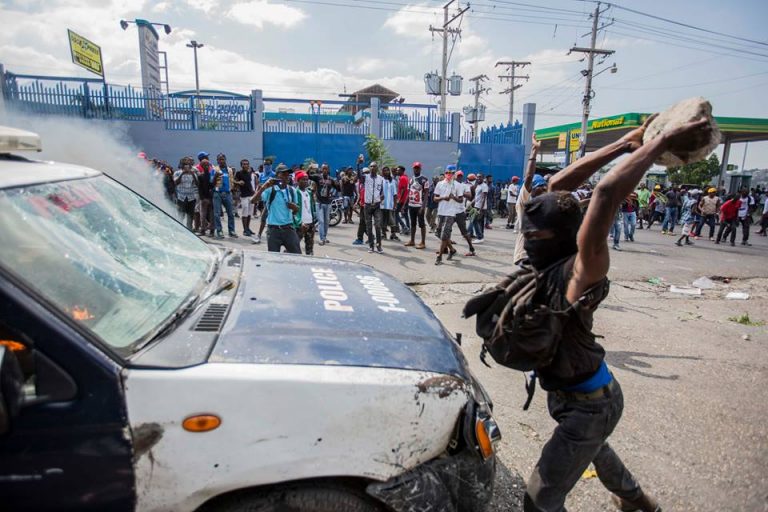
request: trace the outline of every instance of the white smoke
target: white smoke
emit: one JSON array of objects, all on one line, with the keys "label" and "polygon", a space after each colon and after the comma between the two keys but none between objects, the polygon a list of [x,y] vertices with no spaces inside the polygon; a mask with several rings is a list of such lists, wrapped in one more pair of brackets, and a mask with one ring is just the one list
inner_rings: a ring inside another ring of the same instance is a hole
[{"label": "white smoke", "polygon": [[[36,132],[41,138],[43,152],[23,155],[29,158],[76,164],[95,169],[104,173],[140,194],[171,215],[177,217],[177,208],[165,195],[161,175],[144,160],[138,158],[139,149],[134,146],[127,134],[127,127],[118,121],[109,121],[87,120],[79,118],[22,114],[12,112],[0,112],[0,125]],[[167,162],[175,167],[177,163]]]}]

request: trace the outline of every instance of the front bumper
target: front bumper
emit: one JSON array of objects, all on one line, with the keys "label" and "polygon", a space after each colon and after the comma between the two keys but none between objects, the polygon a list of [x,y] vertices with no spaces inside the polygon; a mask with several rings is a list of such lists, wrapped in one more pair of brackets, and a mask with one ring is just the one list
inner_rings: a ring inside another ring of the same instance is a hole
[{"label": "front bumper", "polygon": [[456,454],[438,458],[385,482],[369,484],[366,489],[367,493],[385,504],[396,512],[480,512],[485,510],[492,497],[496,466],[494,455],[484,460],[474,451],[467,448]]}]

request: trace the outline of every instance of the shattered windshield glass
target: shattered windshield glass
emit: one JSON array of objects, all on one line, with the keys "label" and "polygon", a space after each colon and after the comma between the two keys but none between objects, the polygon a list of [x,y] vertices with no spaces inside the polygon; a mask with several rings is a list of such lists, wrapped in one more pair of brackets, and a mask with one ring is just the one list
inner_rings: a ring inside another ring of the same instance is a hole
[{"label": "shattered windshield glass", "polygon": [[67,315],[91,329],[120,354],[127,355],[162,322],[169,317],[189,298],[199,293],[216,258],[215,253],[194,235],[147,201],[106,176],[29,186],[0,191],[0,263],[18,276]]}]

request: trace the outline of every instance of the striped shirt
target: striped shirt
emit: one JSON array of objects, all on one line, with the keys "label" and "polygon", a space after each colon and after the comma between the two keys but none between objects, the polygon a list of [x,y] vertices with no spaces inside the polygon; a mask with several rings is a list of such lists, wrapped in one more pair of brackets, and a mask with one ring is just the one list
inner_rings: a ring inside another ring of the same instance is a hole
[{"label": "striped shirt", "polygon": [[180,181],[176,186],[176,196],[179,201],[188,201],[197,199],[198,193],[197,178],[193,172],[182,174],[182,170],[177,170],[174,174],[174,180],[179,179],[180,176]]},{"label": "striped shirt", "polygon": [[383,194],[383,199],[382,203],[381,208],[385,210],[394,210],[395,197],[397,193],[398,185],[397,181],[393,180],[388,180],[385,178],[383,182],[382,190]]}]

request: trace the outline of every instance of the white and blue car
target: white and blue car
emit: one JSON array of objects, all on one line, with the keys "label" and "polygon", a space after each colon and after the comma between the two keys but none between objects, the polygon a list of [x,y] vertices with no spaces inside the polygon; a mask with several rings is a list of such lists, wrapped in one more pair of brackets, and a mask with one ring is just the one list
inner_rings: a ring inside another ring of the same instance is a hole
[{"label": "white and blue car", "polygon": [[19,153],[41,147],[36,134],[0,127],[0,510],[282,511],[348,512],[365,511],[483,511],[491,497],[495,470],[495,444],[500,438],[488,398],[469,370],[459,346],[431,311],[404,285],[367,266],[326,259],[228,249],[205,243],[153,204],[99,171],[68,164],[29,160]]}]

